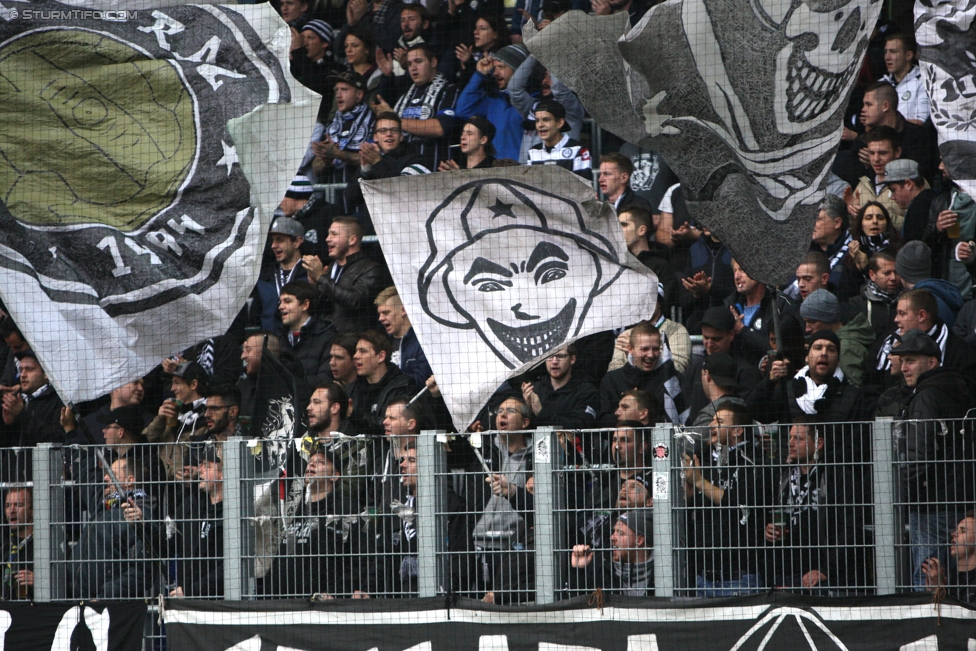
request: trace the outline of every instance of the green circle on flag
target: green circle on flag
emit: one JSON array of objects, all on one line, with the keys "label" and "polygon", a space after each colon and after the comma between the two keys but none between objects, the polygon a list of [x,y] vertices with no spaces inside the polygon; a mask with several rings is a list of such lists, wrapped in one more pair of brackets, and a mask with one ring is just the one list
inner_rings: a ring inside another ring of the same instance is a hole
[{"label": "green circle on flag", "polygon": [[99,223],[127,231],[135,230],[174,201],[193,168],[198,139],[193,96],[173,63],[156,59],[105,33],[73,29],[36,31],[8,42],[0,50],[0,182],[0,199],[19,222],[44,227]]}]

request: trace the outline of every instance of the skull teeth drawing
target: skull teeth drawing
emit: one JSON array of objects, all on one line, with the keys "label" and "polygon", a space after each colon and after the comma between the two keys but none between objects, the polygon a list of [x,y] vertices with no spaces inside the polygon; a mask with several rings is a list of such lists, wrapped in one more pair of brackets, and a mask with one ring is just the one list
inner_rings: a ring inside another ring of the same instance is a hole
[{"label": "skull teeth drawing", "polygon": [[787,112],[790,120],[799,123],[806,122],[819,116],[833,104],[855,70],[860,58],[855,56],[848,68],[838,73],[832,73],[812,65],[802,51],[794,49],[789,60],[787,76]]},{"label": "skull teeth drawing", "polygon": [[577,304],[576,299],[571,299],[567,304],[556,316],[549,320],[520,327],[511,327],[489,318],[485,320],[494,334],[521,362],[525,363],[558,347],[565,341],[574,319]]}]

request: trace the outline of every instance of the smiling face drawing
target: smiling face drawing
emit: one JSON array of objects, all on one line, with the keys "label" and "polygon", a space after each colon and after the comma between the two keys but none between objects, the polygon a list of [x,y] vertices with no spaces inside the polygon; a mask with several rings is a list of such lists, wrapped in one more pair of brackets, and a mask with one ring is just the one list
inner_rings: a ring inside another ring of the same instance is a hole
[{"label": "smiling face drawing", "polygon": [[612,284],[623,270],[612,242],[588,228],[579,204],[515,181],[488,179],[462,185],[431,213],[427,226],[431,253],[418,278],[422,306],[427,313],[445,327],[475,330],[492,352],[510,368],[518,367],[561,347],[580,332],[594,298]]},{"label": "smiling face drawing", "polygon": [[565,341],[589,292],[577,297],[580,287],[593,288],[595,266],[600,267],[595,255],[582,249],[570,238],[528,231],[522,234],[509,230],[484,237],[456,253],[453,260],[453,269],[446,278],[448,288],[461,311],[490,344],[508,349],[520,362],[525,363],[552,350]]}]

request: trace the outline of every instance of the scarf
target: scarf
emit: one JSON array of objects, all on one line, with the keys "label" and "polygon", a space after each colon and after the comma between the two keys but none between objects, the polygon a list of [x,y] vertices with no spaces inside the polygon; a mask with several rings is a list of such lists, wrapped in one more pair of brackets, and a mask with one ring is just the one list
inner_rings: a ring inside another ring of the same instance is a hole
[{"label": "scarf", "polygon": [[844,374],[839,365],[832,377],[822,384],[818,385],[809,375],[809,366],[804,366],[795,376],[794,380],[795,384],[794,390],[797,404],[804,413],[810,415],[815,415],[821,412],[826,406],[827,395],[829,391],[839,387],[844,378]]},{"label": "scarf", "polygon": [[651,585],[651,578],[653,574],[653,559],[649,560],[643,563],[625,563],[618,561],[612,561],[614,575],[621,580],[622,593],[626,596],[645,596]]},{"label": "scarf", "polygon": [[[888,335],[879,352],[876,365],[876,370],[881,371],[886,371],[890,370],[890,355],[896,335]],[[926,333],[938,344],[942,355],[941,355],[944,360],[949,331],[949,328],[944,323],[936,325]]]},{"label": "scarf", "polygon": [[105,498],[104,502],[106,510],[118,507],[122,504],[127,502],[129,498],[136,499],[145,499],[149,496],[141,489],[135,489],[126,492],[123,496],[118,491],[114,491]]},{"label": "scarf", "polygon": [[873,281],[869,279],[866,284],[864,290],[865,297],[870,302],[879,302],[889,306],[893,304],[898,298],[901,292],[900,291],[892,292],[888,292],[882,289]]},{"label": "scarf", "polygon": [[[363,143],[369,138],[372,121],[372,113],[365,102],[356,105],[352,110],[345,112],[337,112],[334,119],[327,129],[327,133],[330,138],[341,150],[358,151]],[[346,165],[341,159],[336,159],[332,162],[335,168],[341,169]]]},{"label": "scarf", "polygon": [[867,254],[869,258],[873,254],[886,249],[890,248],[890,236],[887,231],[874,236],[869,236],[862,234],[859,237],[859,241],[862,251]]}]

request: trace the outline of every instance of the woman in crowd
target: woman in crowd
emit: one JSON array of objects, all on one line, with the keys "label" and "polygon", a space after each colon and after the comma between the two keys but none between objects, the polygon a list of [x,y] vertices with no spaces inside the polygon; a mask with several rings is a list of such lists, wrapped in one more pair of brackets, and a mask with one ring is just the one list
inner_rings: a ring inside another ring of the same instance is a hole
[{"label": "woman in crowd", "polygon": [[507,26],[503,17],[497,14],[486,14],[476,20],[473,32],[473,44],[461,43],[455,49],[455,53],[460,64],[460,73],[459,88],[463,87],[472,76],[480,59],[500,49],[508,44],[509,36]]},{"label": "woman in crowd", "polygon": [[863,275],[866,271],[870,256],[882,250],[888,250],[895,254],[902,244],[902,240],[891,220],[888,210],[880,203],[876,201],[871,201],[862,206],[850,223],[850,233],[852,237],[844,263],[848,268],[854,267]]},{"label": "woman in crowd", "polygon": [[367,82],[367,101],[371,100],[379,83],[382,73],[375,61],[375,42],[369,30],[362,27],[352,27],[347,33],[344,40],[344,52],[347,63],[347,68],[362,75]]}]

